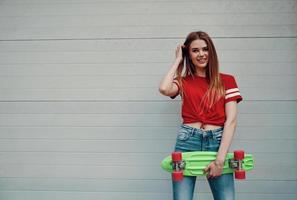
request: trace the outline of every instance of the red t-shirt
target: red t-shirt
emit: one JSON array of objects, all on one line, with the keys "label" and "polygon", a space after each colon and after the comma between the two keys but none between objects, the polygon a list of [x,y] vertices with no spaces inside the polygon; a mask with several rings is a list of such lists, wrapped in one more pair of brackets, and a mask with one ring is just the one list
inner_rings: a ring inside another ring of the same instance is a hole
[{"label": "red t-shirt", "polygon": [[[182,106],[182,113],[183,123],[189,123],[200,122],[204,124],[211,124],[220,126],[224,125],[226,119],[225,110],[225,103],[232,101],[237,101],[238,104],[243,98],[240,93],[234,77],[232,75],[220,73],[221,79],[224,85],[226,93],[225,97],[223,97],[217,102],[213,106],[210,110],[204,112],[200,112],[202,108],[200,107],[200,103],[204,94],[205,94],[207,90],[209,85],[205,77],[196,76],[192,77],[193,76],[187,76],[182,78],[183,95]],[[171,97],[173,99],[178,96],[180,92],[176,95]],[[177,81],[173,81],[175,82],[179,88],[180,87]]]}]

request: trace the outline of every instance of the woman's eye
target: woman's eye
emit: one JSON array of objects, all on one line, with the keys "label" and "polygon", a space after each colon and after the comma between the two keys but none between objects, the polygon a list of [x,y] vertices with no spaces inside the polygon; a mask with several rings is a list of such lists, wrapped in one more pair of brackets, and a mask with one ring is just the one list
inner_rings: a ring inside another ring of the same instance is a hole
[{"label": "woman's eye", "polygon": [[[191,51],[195,53],[199,52],[199,50],[195,49]],[[207,49],[209,48],[206,48],[201,50],[204,51],[204,52],[209,50]]]}]

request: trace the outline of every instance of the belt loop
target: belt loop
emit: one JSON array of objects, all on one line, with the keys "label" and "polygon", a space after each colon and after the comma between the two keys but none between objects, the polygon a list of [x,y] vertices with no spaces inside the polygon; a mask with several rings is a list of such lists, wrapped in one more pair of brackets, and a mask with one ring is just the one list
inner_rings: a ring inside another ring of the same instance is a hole
[{"label": "belt loop", "polygon": [[207,131],[202,130],[202,137],[203,139],[207,138],[208,134],[207,136]]},{"label": "belt loop", "polygon": [[215,136],[214,131],[211,131],[211,135],[212,139],[215,139]]},{"label": "belt loop", "polygon": [[204,124],[205,126],[204,122],[202,122],[200,128],[200,129],[204,129]]}]

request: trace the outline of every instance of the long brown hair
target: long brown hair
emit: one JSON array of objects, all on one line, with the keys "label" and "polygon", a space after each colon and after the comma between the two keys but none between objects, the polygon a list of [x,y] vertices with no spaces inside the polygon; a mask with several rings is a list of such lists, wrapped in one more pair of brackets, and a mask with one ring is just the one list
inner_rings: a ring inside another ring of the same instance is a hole
[{"label": "long brown hair", "polygon": [[[201,102],[202,112],[209,109],[223,96],[225,96],[225,89],[219,74],[219,63],[215,47],[211,39],[207,33],[200,31],[196,32],[191,32],[187,37],[184,43],[185,48],[183,50],[183,55],[184,61],[180,63],[177,69],[176,74],[177,79],[181,87],[181,95],[183,98],[182,79],[184,77],[190,75],[193,77],[196,76],[197,72],[195,65],[192,62],[189,56],[190,46],[193,41],[199,39],[205,41],[207,45],[209,53],[209,58],[208,63],[206,67],[206,78],[209,84],[209,87],[203,98]],[[183,69],[185,64],[185,70]]]}]

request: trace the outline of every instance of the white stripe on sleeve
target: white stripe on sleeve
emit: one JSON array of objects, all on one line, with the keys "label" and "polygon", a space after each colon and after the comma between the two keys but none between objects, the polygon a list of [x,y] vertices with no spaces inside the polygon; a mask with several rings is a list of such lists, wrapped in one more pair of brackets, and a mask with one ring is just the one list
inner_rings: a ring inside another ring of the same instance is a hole
[{"label": "white stripe on sleeve", "polygon": [[238,92],[234,92],[236,93],[232,93],[225,96],[225,100],[226,99],[236,96],[240,96],[240,93]]},{"label": "white stripe on sleeve", "polygon": [[237,88],[234,88],[226,90],[226,95],[227,95],[234,92],[239,92],[239,89]]}]

